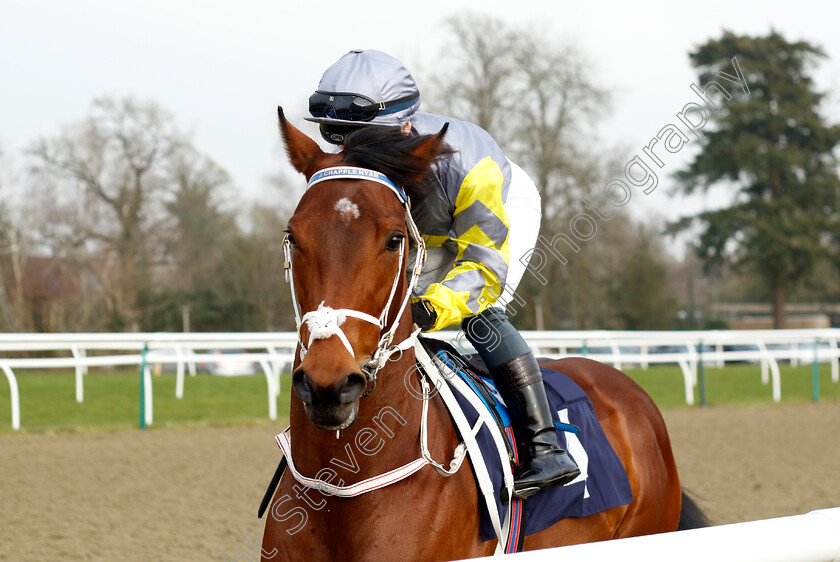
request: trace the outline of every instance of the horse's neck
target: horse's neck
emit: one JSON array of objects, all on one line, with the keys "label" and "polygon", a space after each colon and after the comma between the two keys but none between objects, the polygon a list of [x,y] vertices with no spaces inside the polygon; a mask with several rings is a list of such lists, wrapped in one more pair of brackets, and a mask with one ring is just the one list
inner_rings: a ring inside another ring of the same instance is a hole
[{"label": "horse's neck", "polygon": [[304,475],[314,477],[325,468],[332,470],[346,482],[354,482],[377,475],[412,461],[419,456],[418,439],[423,401],[417,374],[414,350],[409,348],[397,361],[387,363],[377,375],[378,382],[371,395],[360,399],[357,419],[350,428],[338,431],[320,430],[309,421],[299,400],[293,396],[291,410],[291,438],[294,461]]}]

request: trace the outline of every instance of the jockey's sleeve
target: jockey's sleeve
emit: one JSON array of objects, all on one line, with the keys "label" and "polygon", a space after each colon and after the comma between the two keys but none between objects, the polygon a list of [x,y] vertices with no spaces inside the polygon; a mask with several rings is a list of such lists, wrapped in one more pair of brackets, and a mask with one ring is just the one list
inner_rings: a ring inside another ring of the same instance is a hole
[{"label": "jockey's sleeve", "polygon": [[495,303],[501,294],[509,263],[508,234],[510,223],[502,201],[503,174],[498,164],[489,156],[479,161],[464,178],[458,192],[454,207],[452,229],[449,237],[457,244],[458,251],[454,267],[441,282],[431,284],[420,298],[428,300],[437,312],[437,319],[430,331],[440,330],[477,314]]}]

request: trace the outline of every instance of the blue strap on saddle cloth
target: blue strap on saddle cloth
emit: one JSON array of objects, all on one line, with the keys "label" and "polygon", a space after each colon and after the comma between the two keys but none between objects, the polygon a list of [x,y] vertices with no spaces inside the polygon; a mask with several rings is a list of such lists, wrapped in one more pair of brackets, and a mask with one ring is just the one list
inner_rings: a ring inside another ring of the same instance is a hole
[{"label": "blue strap on saddle cloth", "polygon": [[[581,469],[581,475],[574,481],[562,487],[548,489],[538,493],[524,501],[524,536],[530,535],[545,529],[563,518],[588,516],[632,502],[632,493],[624,467],[611,446],[596,416],[591,402],[579,386],[564,374],[541,368],[548,398],[557,422],[577,426],[581,430],[576,434],[557,429],[559,445],[566,449]],[[488,429],[482,426],[477,437],[495,489],[501,491],[503,483],[500,461]],[[481,512],[481,541],[497,538],[486,508],[482,503]],[[456,398],[470,423],[474,425],[478,415],[468,401],[452,387]],[[498,494],[496,500],[499,513],[504,513],[504,507]],[[485,383],[492,387],[492,381],[482,378]],[[508,418],[505,411],[501,418],[507,422]],[[500,408],[504,408],[504,404],[496,404]]]}]

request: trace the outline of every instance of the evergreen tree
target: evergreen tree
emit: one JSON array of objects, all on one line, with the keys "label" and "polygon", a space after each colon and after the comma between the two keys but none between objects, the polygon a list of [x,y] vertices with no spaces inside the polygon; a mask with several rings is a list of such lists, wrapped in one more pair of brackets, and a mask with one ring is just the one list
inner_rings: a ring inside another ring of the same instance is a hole
[{"label": "evergreen tree", "polygon": [[785,322],[784,303],[795,284],[810,273],[818,262],[827,255],[837,234],[833,224],[840,190],[837,173],[838,161],[833,152],[840,141],[840,127],[828,124],[819,111],[824,94],[817,91],[811,76],[815,64],[826,56],[821,48],[804,41],[789,42],[775,31],[764,37],[739,36],[726,31],[720,39],[710,41],[689,55],[703,86],[715,80],[722,83],[721,71],[732,76],[736,63],[742,70],[749,88],[748,95],[734,95],[724,103],[723,94],[714,92],[713,107],[707,107],[709,123],[703,131],[708,140],[687,169],[678,174],[681,192],[689,194],[698,189],[723,188],[731,191],[731,202],[723,208],[686,217],[672,227],[677,231],[698,223],[701,231],[695,250],[708,263],[728,263],[742,270],[759,274],[772,296],[775,328],[783,328]]}]

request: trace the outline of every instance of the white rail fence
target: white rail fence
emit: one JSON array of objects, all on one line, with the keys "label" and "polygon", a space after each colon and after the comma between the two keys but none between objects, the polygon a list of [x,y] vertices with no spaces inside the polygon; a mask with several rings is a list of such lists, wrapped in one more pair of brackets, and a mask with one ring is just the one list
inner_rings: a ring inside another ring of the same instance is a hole
[{"label": "white rail fence", "polygon": [[[28,369],[75,369],[76,402],[84,401],[84,376],[90,366],[137,366],[139,371],[146,348],[146,368],[143,373],[146,424],[153,422],[152,383],[149,366],[158,363],[176,363],[176,398],[183,398],[185,370],[195,375],[195,363],[207,361],[225,363],[247,361],[259,364],[266,378],[270,419],[277,419],[276,398],[280,392],[279,373],[294,357],[296,338],[294,333],[155,333],[109,334],[90,333],[86,334],[0,334],[0,364],[10,387],[12,428],[20,429],[20,402],[16,371]],[[780,360],[793,364],[830,363],[832,382],[840,382],[840,329],[814,330],[639,332],[600,331],[523,331],[524,338],[538,354],[552,356],[584,356],[610,364],[619,369],[631,365],[672,364],[680,366],[687,404],[694,405],[694,391],[698,383],[698,368],[701,364],[723,366],[726,362],[745,361],[760,364],[762,383],[771,384],[773,400],[781,400]],[[452,342],[456,347],[471,348],[463,334],[449,331],[432,334],[437,338]],[[10,352],[33,352],[66,353],[64,357],[32,358],[6,358]],[[248,354],[209,354],[207,350],[231,350],[250,349]],[[97,356],[88,356],[89,351],[97,352]]]},{"label": "white rail fence", "polygon": [[[176,364],[176,398],[183,399],[185,371],[196,374],[196,364],[202,362],[229,364],[247,362],[259,365],[266,379],[268,399],[268,415],[271,420],[277,419],[276,399],[280,392],[280,374],[282,369],[292,362],[296,339],[293,333],[155,333],[109,334],[88,333],[84,334],[0,334],[0,355],[6,355],[10,352],[36,352],[67,353],[66,357],[20,358],[0,357],[0,366],[8,381],[10,389],[12,429],[20,430],[20,395],[15,370],[75,369],[75,399],[81,404],[84,400],[84,377],[90,367],[136,366],[139,373],[142,366],[145,424],[153,424],[153,400],[151,366],[157,364]],[[247,353],[215,353],[215,350],[252,350]],[[88,356],[88,351],[107,352],[103,355]]]},{"label": "white rail fence", "polygon": [[840,506],[794,516],[718,526],[692,530],[607,541],[514,554],[509,557],[514,562],[538,562],[559,560],[597,562],[616,561],[671,562],[676,560],[686,562],[840,562]]},{"label": "white rail fence", "polygon": [[786,361],[793,365],[829,363],[831,371],[831,380],[835,383],[840,382],[840,350],[838,344],[840,329],[819,329],[815,330],[765,330],[657,332],[600,331],[584,332],[523,332],[532,348],[551,356],[570,356],[581,355],[610,364],[620,370],[626,365],[638,365],[645,369],[651,364],[675,364],[679,366],[683,376],[686,404],[694,405],[694,391],[698,383],[698,367],[701,363],[721,367],[728,362],[751,362],[759,364],[762,384],[771,384],[773,401],[781,401],[781,387],[779,361]]}]

